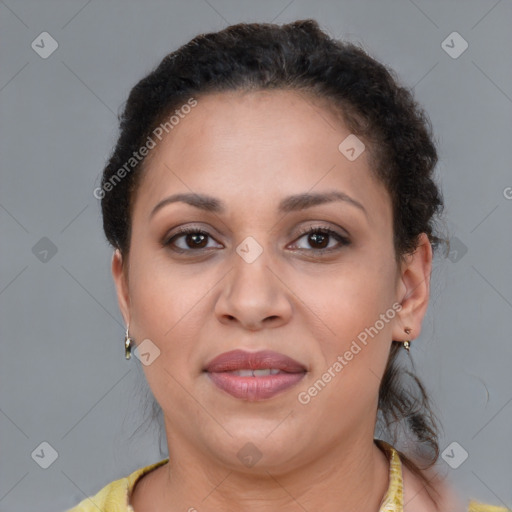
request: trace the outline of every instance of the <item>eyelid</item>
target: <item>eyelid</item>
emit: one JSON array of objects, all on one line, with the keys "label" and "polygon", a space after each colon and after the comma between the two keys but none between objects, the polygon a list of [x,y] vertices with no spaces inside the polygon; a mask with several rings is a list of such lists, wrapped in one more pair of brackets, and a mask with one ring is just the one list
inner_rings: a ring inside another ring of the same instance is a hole
[{"label": "eyelid", "polygon": [[299,228],[298,236],[300,236],[311,232],[312,231],[325,231],[338,236],[342,238],[349,238],[348,232],[339,226],[334,226],[330,225],[326,220],[322,225],[322,221],[315,221],[317,222],[312,224],[305,226]]}]

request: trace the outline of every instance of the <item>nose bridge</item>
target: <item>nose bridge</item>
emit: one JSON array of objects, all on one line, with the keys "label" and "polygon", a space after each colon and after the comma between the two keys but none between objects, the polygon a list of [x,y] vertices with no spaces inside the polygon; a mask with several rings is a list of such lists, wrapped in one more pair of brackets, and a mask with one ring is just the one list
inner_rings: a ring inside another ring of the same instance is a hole
[{"label": "nose bridge", "polygon": [[269,269],[270,264],[269,249],[264,250],[262,246],[251,237],[247,237],[236,249],[236,254],[233,255],[233,270],[230,279],[230,296],[249,304],[264,300],[268,301],[276,284],[272,281],[275,279],[272,273]]},{"label": "nose bridge", "polygon": [[269,249],[265,249],[252,237],[247,237],[236,249],[233,255],[233,265],[216,304],[216,312],[222,318],[236,319],[247,327],[259,326],[266,319],[272,318],[275,322],[278,317],[283,321],[288,319],[291,309],[284,287],[271,268],[273,259]]}]

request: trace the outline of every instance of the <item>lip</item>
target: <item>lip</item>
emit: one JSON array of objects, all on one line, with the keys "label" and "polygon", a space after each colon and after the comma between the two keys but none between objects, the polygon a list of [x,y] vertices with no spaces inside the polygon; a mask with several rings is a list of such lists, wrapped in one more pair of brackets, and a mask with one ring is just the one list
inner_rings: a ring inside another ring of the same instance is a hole
[{"label": "lip", "polygon": [[268,369],[275,368],[290,373],[301,373],[307,370],[302,364],[291,358],[283,354],[268,350],[253,352],[249,352],[239,349],[223,353],[211,360],[205,367],[205,371],[215,373],[239,370],[244,369]]},{"label": "lip", "polygon": [[[242,350],[233,350],[219,355],[209,362],[204,369],[211,381],[219,388],[236,398],[252,401],[259,401],[271,398],[297,384],[307,373],[305,366],[293,359],[283,354],[272,351],[247,352]],[[242,369],[259,370],[272,369],[281,370],[278,374],[259,376],[242,376],[231,373]]]}]

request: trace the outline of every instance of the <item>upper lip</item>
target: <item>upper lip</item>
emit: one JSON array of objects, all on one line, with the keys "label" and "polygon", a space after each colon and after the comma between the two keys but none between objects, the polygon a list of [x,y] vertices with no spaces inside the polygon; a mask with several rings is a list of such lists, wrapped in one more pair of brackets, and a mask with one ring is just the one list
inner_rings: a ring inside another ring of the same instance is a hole
[{"label": "upper lip", "polygon": [[301,373],[307,370],[302,364],[291,358],[283,354],[268,350],[253,352],[249,352],[238,349],[223,353],[211,360],[205,367],[205,371],[212,373],[234,371],[244,369],[278,369],[290,373]]}]

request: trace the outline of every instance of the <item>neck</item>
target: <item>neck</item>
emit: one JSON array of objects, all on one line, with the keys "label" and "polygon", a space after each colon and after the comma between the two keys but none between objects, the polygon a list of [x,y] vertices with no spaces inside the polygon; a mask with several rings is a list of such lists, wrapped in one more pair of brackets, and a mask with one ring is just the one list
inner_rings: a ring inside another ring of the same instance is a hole
[{"label": "neck", "polygon": [[[299,510],[321,510],[327,512],[377,512],[389,484],[389,464],[385,455],[375,444],[372,437],[367,436],[337,444],[319,457],[289,471],[283,471],[260,467],[257,473],[236,471],[213,460],[205,457],[205,453],[191,453],[186,444],[175,439],[168,439],[169,446],[176,447],[169,453],[169,463],[163,466],[153,489],[162,499],[161,509],[166,511],[183,510],[210,512],[221,510],[243,510],[249,512],[270,512],[278,509],[282,512],[295,512]],[[161,510],[157,507],[151,510]]]}]

